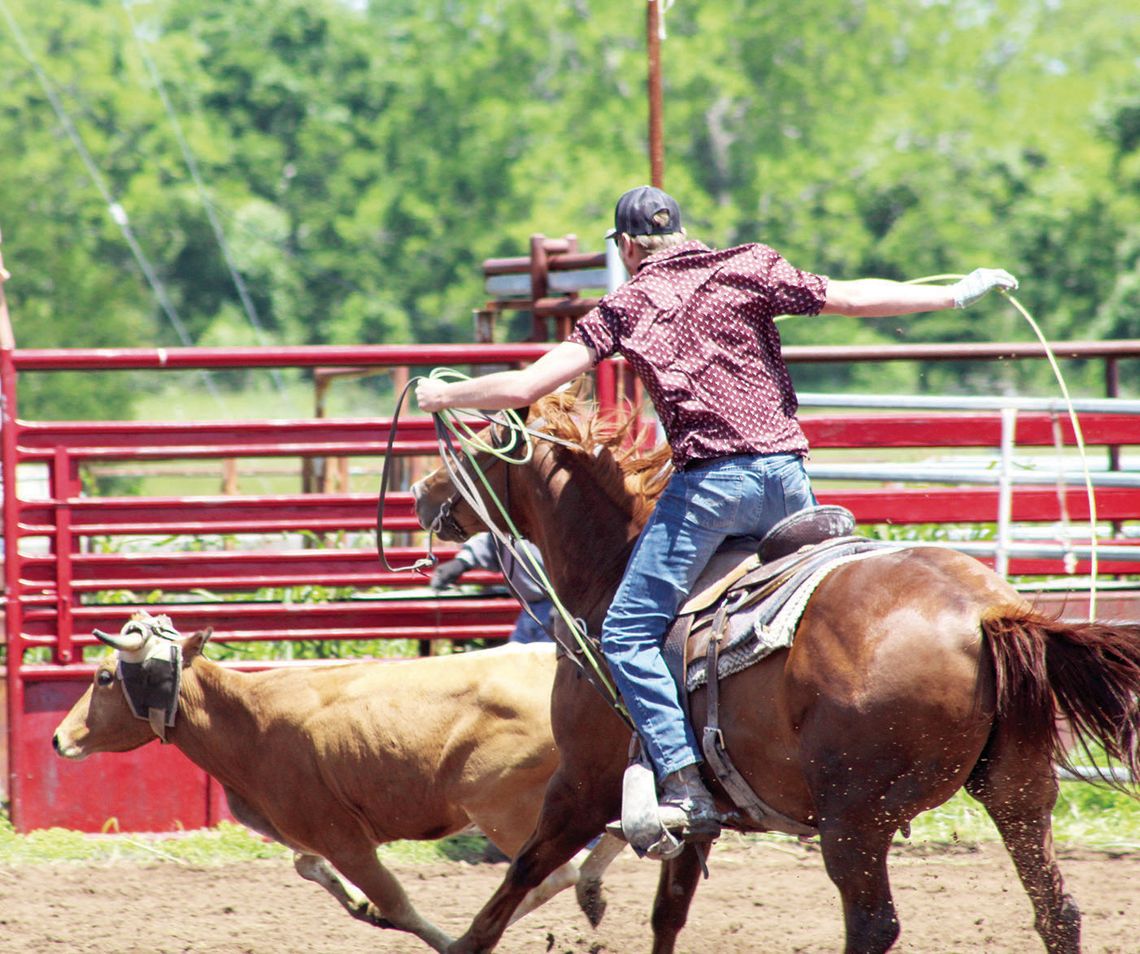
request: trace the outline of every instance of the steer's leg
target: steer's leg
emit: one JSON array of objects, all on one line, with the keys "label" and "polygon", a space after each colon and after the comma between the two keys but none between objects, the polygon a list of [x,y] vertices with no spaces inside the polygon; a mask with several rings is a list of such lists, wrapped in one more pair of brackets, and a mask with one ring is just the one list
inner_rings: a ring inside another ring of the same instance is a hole
[{"label": "steer's leg", "polygon": [[606,869],[626,845],[625,841],[609,834],[603,834],[595,848],[588,853],[581,851],[572,860],[557,868],[536,887],[530,891],[516,909],[510,920],[510,925],[540,906],[565,889],[575,885],[579,906],[593,927],[597,927],[604,914],[606,904],[602,892],[602,877]]},{"label": "steer's leg", "polygon": [[387,927],[391,926],[380,915],[374,905],[352,885],[345,882],[343,878],[320,856],[297,852],[294,856],[294,867],[300,876],[323,887],[355,918],[376,927]]},{"label": "steer's leg", "polygon": [[378,860],[374,848],[364,846],[358,850],[329,859],[344,878],[367,896],[361,898],[320,857],[300,853],[295,859],[295,867],[302,876],[323,886],[340,902],[353,917],[376,926],[404,931],[417,936],[437,952],[445,952],[451,942],[450,937],[416,911],[397,880]]},{"label": "steer's leg", "polygon": [[512,914],[508,924],[513,924],[521,918],[545,903],[558,893],[576,884],[579,876],[577,867],[572,861],[568,861],[554,870],[537,886],[529,891]]},{"label": "steer's leg", "polygon": [[605,913],[606,903],[602,890],[602,876],[605,871],[627,845],[626,841],[608,833],[603,835],[599,841],[579,867],[579,879],[576,886],[576,895],[579,906],[594,928],[599,925]]},{"label": "steer's leg", "polygon": [[[521,793],[495,792],[496,798],[472,806],[469,810],[470,817],[491,842],[510,858],[516,857],[532,832],[535,817],[542,808],[545,779],[543,785],[531,793]],[[578,862],[577,858],[555,868],[539,885],[529,891],[510,917],[511,924],[540,906],[562,891],[579,883],[580,876]],[[617,850],[607,858],[604,851],[595,859],[592,853],[584,863],[589,865],[589,877],[596,882],[596,890],[600,896],[602,872],[624,844],[621,840],[613,839],[617,844]]]}]

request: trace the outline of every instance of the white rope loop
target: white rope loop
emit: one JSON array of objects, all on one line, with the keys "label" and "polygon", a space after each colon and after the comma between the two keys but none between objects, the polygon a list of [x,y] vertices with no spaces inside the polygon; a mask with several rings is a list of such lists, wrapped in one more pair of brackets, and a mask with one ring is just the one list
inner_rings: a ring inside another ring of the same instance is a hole
[{"label": "white rope loop", "polygon": [[[582,626],[569,612],[558,597],[543,567],[518,543],[522,536],[481,468],[474,459],[477,454],[490,455],[509,466],[529,463],[533,459],[535,438],[554,439],[529,429],[518,411],[504,410],[502,420],[472,409],[448,409],[433,414],[440,439],[440,455],[447,463],[447,468],[458,493],[476,513],[500,546],[523,568],[531,581],[544,590],[601,684],[609,694],[611,703],[622,716],[628,719],[628,714],[606,669],[597,658]],[[483,439],[468,422],[468,417],[486,423],[505,425],[509,432],[509,440],[498,446]],[[500,529],[468,471],[460,465],[464,458],[471,461],[471,468],[508,532]],[[466,380],[470,377],[452,368],[437,367],[428,374],[432,380],[453,381]],[[521,445],[526,449],[521,457],[512,454]],[[459,445],[459,453],[453,448],[452,438]]]},{"label": "white rope loop", "polygon": [[[1089,508],[1090,555],[1089,620],[1095,622],[1096,608],[1098,563],[1097,542],[1097,514],[1095,492],[1088,464],[1088,457],[1082,429],[1072,400],[1054,351],[1038,324],[1029,312],[1014,295],[1004,288],[996,289],[1027,322],[1042,346],[1064,400],[1078,451]],[[907,280],[902,284],[931,284],[950,281],[958,281],[966,277],[960,274],[946,273]],[[781,321],[794,316],[782,315],[775,320]]]},{"label": "white rope loop", "polygon": [[[1095,623],[1098,567],[1097,538],[1097,513],[1095,491],[1088,463],[1088,457],[1083,433],[1075,407],[1054,351],[1036,320],[1014,295],[1004,288],[997,288],[997,292],[1009,302],[1028,324],[1042,346],[1063,398],[1074,435],[1082,470],[1089,508],[1089,524],[1090,554],[1089,621]],[[911,280],[906,284],[928,284],[940,281],[958,281],[966,276],[955,274],[943,274]]]}]

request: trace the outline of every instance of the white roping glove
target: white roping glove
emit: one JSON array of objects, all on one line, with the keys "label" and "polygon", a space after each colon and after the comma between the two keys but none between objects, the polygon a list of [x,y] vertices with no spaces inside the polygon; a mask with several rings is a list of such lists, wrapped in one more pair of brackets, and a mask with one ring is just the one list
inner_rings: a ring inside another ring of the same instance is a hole
[{"label": "white roping glove", "polygon": [[1009,289],[1013,290],[1018,288],[1018,281],[1009,273],[1000,269],[978,268],[951,286],[955,307],[961,309],[968,307],[996,288]]}]

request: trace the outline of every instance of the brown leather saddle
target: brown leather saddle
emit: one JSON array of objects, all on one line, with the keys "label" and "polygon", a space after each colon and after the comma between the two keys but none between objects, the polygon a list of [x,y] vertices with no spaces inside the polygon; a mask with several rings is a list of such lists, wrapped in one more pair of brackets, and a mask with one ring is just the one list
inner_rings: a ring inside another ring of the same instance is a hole
[{"label": "brown leather saddle", "polygon": [[[722,678],[745,667],[763,656],[765,646],[755,639],[780,613],[818,571],[853,556],[882,548],[881,542],[850,535],[855,523],[849,511],[839,506],[820,506],[795,513],[780,523],[757,545],[736,543],[716,553],[694,588],[694,595],[681,607],[666,637],[663,652],[679,687],[690,692],[707,682],[706,658],[710,636],[716,631],[720,642],[718,675]],[[719,631],[714,624],[718,611],[723,608],[726,616]]]},{"label": "brown leather saddle", "polygon": [[729,758],[719,726],[719,680],[763,659],[771,650],[759,636],[810,580],[834,564],[892,545],[852,535],[854,517],[843,507],[822,506],[800,511],[777,524],[756,546],[754,541],[718,551],[702,575],[691,598],[682,607],[667,636],[663,652],[688,715],[689,692],[707,684],[707,718],[701,741],[707,764],[738,810],[729,823],[734,827],[802,835],[815,834],[815,830],[771,808],[755,792]]}]

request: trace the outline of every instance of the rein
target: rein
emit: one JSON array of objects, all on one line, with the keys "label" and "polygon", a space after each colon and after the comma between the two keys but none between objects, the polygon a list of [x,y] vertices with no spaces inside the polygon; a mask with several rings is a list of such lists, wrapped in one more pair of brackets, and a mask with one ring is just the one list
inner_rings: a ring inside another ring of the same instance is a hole
[{"label": "rein", "polygon": [[385,504],[388,491],[390,468],[400,412],[406,402],[408,394],[419,378],[413,377],[408,381],[400,395],[395,408],[387,442],[382,475],[377,504],[376,530],[377,550],[380,561],[389,572],[417,572],[424,574],[438,563],[438,559],[432,551],[433,536],[429,534],[427,554],[408,566],[394,567],[388,561],[384,548],[383,520],[385,511]]},{"label": "rein", "polygon": [[[503,532],[491,521],[491,512],[475,489],[474,481],[470,480],[451,441],[451,433],[437,417],[436,426],[444,468],[457,491],[441,505],[430,533],[464,537],[469,535],[454,516],[454,508],[461,501],[466,501],[487,527],[495,542],[495,553],[507,587],[529,617],[552,639],[556,640],[549,627],[540,620],[527,599],[519,591],[513,580],[514,571],[521,571],[536,588],[543,590],[552,597],[550,583],[528,554],[517,546],[521,536],[509,518],[510,500],[510,465],[524,463],[530,459],[534,449],[528,447],[528,454],[522,459],[511,458],[508,453],[516,446],[514,439],[515,431],[508,419],[507,429],[511,436],[510,442],[499,438],[493,429],[489,450],[507,466],[504,475],[504,499],[500,501],[484,478],[484,486],[510,530],[509,534]],[[484,477],[474,456],[461,441],[466,459]],[[541,436],[539,432],[523,427],[528,436]]]}]

